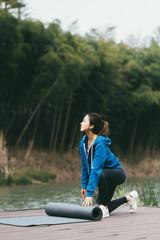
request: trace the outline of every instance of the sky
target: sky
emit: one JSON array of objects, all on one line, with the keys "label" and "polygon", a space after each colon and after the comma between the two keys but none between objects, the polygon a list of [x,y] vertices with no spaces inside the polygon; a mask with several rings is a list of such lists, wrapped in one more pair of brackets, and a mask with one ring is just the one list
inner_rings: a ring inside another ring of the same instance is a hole
[{"label": "sky", "polygon": [[91,29],[97,29],[101,32],[104,32],[107,27],[115,26],[115,41],[125,41],[131,35],[138,39],[153,35],[157,28],[160,24],[160,0],[24,0],[24,3],[28,6],[26,11],[32,19],[36,19],[41,21],[46,24],[58,19],[60,20],[62,29],[67,30],[71,29],[70,27],[73,22],[77,21],[75,32],[79,34],[83,35],[87,32],[88,34]]}]

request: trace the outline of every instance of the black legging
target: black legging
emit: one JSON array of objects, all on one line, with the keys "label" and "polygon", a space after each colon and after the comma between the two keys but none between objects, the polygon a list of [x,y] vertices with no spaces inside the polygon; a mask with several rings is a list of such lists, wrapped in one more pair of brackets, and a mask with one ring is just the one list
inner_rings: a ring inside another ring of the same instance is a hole
[{"label": "black legging", "polygon": [[99,191],[98,196],[98,204],[101,205],[108,206],[109,212],[111,212],[124,203],[128,202],[127,201],[126,197],[124,197],[111,201],[112,198],[116,188],[116,186],[121,184],[124,183],[124,182],[126,178],[126,172],[122,166],[121,168],[117,169],[111,169],[107,168],[102,170],[99,180],[98,187]]}]

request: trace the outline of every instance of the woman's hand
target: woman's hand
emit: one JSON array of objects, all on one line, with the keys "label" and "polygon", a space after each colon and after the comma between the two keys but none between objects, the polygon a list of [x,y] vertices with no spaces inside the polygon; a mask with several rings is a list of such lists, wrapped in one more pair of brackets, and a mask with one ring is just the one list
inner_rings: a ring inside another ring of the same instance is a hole
[{"label": "woman's hand", "polygon": [[83,198],[84,200],[86,196],[86,189],[81,189],[81,194]]},{"label": "woman's hand", "polygon": [[82,205],[83,207],[86,206],[92,206],[92,197],[86,197]]}]

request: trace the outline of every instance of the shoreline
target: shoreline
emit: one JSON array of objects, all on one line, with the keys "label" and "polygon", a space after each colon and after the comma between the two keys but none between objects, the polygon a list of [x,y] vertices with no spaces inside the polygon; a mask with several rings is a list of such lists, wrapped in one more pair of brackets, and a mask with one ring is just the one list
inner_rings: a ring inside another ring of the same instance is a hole
[{"label": "shoreline", "polygon": [[[33,149],[30,151],[20,149],[22,150],[12,151],[8,154],[8,176],[11,176],[11,178],[15,178],[18,176],[29,175],[31,179],[30,184],[37,184],[43,182],[54,181],[52,182],[75,181],[80,181],[81,177],[81,160],[80,155],[77,151],[65,153],[56,153],[50,152],[40,151]],[[160,158],[154,158],[147,157],[136,164],[132,164],[126,161],[120,161],[121,164],[125,169],[127,173],[127,178],[131,178],[135,177],[142,178],[148,177],[155,178],[160,178]],[[3,177],[1,175],[0,179]]]}]

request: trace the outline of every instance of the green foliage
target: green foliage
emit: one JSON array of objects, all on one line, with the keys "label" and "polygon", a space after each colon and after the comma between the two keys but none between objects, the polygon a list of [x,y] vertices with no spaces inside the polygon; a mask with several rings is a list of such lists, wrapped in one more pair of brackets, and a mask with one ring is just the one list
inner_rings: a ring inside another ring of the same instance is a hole
[{"label": "green foliage", "polygon": [[0,186],[2,186],[6,184],[6,179],[4,177],[0,177]]},{"label": "green foliage", "polygon": [[[139,193],[138,204],[139,205],[140,205],[159,206],[160,202],[159,195],[158,196],[159,191],[158,182],[157,185],[154,181],[154,179],[149,181],[144,181],[144,178],[141,182],[140,178],[138,181],[134,181],[134,179],[132,179],[132,181],[127,182],[127,181],[123,184],[118,186],[114,194],[113,200],[116,199],[120,198],[125,196],[134,189]],[[98,191],[97,188],[94,194],[93,200],[95,204],[97,203],[98,193]]]},{"label": "green foliage", "polygon": [[26,172],[24,175],[21,175],[15,178],[14,181],[16,185],[27,185],[32,183],[32,181],[30,177]]},{"label": "green foliage", "polygon": [[14,180],[12,176],[10,175],[7,177],[1,176],[0,179],[0,186],[3,185],[1,186],[5,185],[10,186],[14,183]]},{"label": "green foliage", "polygon": [[[151,155],[158,151],[160,140],[160,70],[159,66],[160,58],[159,31],[157,31],[156,38],[151,40],[150,45],[133,48],[124,43],[116,44],[113,39],[113,28],[107,29],[104,35],[95,30],[83,37],[63,31],[61,27],[61,23],[57,20],[46,26],[39,21],[34,21],[30,19],[21,20],[14,17],[6,10],[0,12],[0,74],[1,78],[0,85],[0,127],[5,134],[6,139],[9,146],[14,146],[16,143],[26,147],[29,141],[33,140],[34,144],[37,148],[46,148],[54,151],[67,150],[72,150],[78,146],[81,136],[79,132],[79,125],[83,113],[94,111],[103,115],[106,120],[110,123],[111,137],[114,142],[115,150],[120,148],[120,152],[130,157],[135,154],[139,154],[140,148]],[[42,174],[37,174],[37,178],[41,178],[44,181],[48,181],[48,175]],[[45,97],[48,92],[50,93]]]},{"label": "green foliage", "polygon": [[11,175],[10,174],[7,178],[3,177],[0,177],[0,185],[4,185],[11,186],[12,184],[21,185],[27,185],[32,183],[32,181],[29,175],[26,173],[24,174],[22,173],[15,176]]},{"label": "green foliage", "polygon": [[0,177],[0,185],[6,185],[10,186],[14,184],[17,185],[25,185],[32,184],[32,181],[37,180],[41,182],[45,182],[45,183],[49,181],[50,179],[51,181],[55,180],[56,176],[56,174],[55,173],[42,170],[38,170],[31,168],[27,169],[24,169],[24,171],[17,170],[12,172],[7,178],[3,177]]},{"label": "green foliage", "polygon": [[142,182],[140,179],[137,181],[133,179],[133,183],[127,182],[117,187],[114,196],[115,199],[121,197],[125,196],[131,191],[134,189],[139,193],[138,204],[144,205],[157,206],[159,205],[160,201],[158,193],[159,190],[158,183],[156,183],[155,184],[154,179],[147,180],[149,181],[143,179]]},{"label": "green foliage", "polygon": [[6,184],[9,186],[11,186],[13,184],[14,180],[12,176],[10,175],[9,175],[6,180]]},{"label": "green foliage", "polygon": [[141,202],[145,204],[145,205],[158,206],[159,202],[158,195],[156,192],[157,191],[158,193],[158,189],[154,189],[153,186],[154,185],[150,183],[146,185],[148,186],[146,188],[146,186],[143,188],[141,188],[141,193],[142,193],[140,197],[141,198]]},{"label": "green foliage", "polygon": [[43,170],[35,171],[34,169],[34,171],[31,175],[33,179],[38,180],[42,182],[48,182],[50,179],[53,180],[56,178],[56,174],[55,173],[51,173],[46,171],[41,171]]}]

